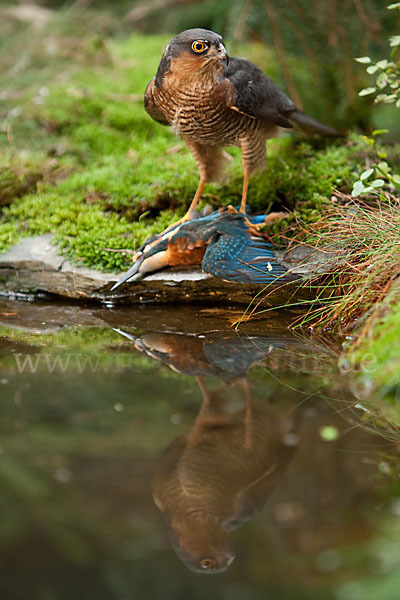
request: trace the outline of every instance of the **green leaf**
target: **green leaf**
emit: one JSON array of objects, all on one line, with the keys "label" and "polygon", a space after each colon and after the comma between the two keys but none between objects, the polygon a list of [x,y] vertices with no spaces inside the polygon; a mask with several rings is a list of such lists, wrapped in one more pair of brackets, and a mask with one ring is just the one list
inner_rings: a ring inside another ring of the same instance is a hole
[{"label": "green leaf", "polygon": [[396,36],[391,36],[389,39],[390,46],[394,47],[400,45],[400,35],[394,35]]},{"label": "green leaf", "polygon": [[353,59],[356,61],[362,64],[368,64],[372,62],[370,57],[366,56],[362,57],[360,57]]},{"label": "green leaf", "polygon": [[385,69],[389,64],[387,60],[388,59],[383,59],[379,61],[375,64],[381,69]]},{"label": "green leaf", "polygon": [[361,90],[358,95],[361,96],[365,96],[374,93],[376,90],[376,88],[374,87],[369,87]]},{"label": "green leaf", "polygon": [[389,132],[389,130],[387,129],[377,129],[372,131],[372,136],[375,137],[379,135],[385,134]]},{"label": "green leaf", "polygon": [[353,188],[351,195],[354,197],[355,197],[361,194],[365,191],[365,187],[362,182],[362,181],[359,181],[359,180],[354,183]]},{"label": "green leaf", "polygon": [[398,108],[400,108],[400,98],[399,98],[396,103],[395,106]]},{"label": "green leaf", "polygon": [[367,136],[361,136],[361,139],[366,143],[369,145],[373,146],[375,144],[375,140]]},{"label": "green leaf", "polygon": [[390,177],[391,182],[392,182],[398,187],[400,187],[400,175],[395,174]]},{"label": "green leaf", "polygon": [[375,189],[376,188],[382,187],[385,183],[386,182],[382,179],[377,179],[373,181],[372,180],[371,185],[370,183],[371,187]]},{"label": "green leaf", "polygon": [[367,178],[371,176],[374,171],[374,168],[371,168],[363,172],[360,176],[360,180],[363,181],[367,179]]},{"label": "green leaf", "polygon": [[400,2],[398,3],[394,3],[387,6],[387,9],[392,10],[397,8],[400,9]]},{"label": "green leaf", "polygon": [[383,93],[379,94],[375,97],[374,102],[376,103],[383,102],[386,96],[386,94],[381,94]]},{"label": "green leaf", "polygon": [[379,159],[383,159],[387,157],[387,153],[386,151],[381,149],[377,151],[377,155]]},{"label": "green leaf", "polygon": [[339,436],[339,431],[337,427],[333,426],[324,426],[319,429],[319,433],[322,440],[329,442],[330,441],[335,441]]},{"label": "green leaf", "polygon": [[376,79],[376,83],[377,87],[381,89],[387,86],[388,80],[387,76],[385,72],[383,72],[379,74]]},{"label": "green leaf", "polygon": [[379,70],[379,67],[375,65],[371,65],[366,68],[367,73],[372,75],[377,71]]},{"label": "green leaf", "polygon": [[390,173],[390,169],[388,163],[384,161],[380,161],[376,166],[376,169],[382,173],[386,176]]},{"label": "green leaf", "polygon": [[389,94],[391,95],[386,95],[385,100],[384,98],[384,103],[391,103],[396,101],[397,99],[397,95],[395,94]]}]

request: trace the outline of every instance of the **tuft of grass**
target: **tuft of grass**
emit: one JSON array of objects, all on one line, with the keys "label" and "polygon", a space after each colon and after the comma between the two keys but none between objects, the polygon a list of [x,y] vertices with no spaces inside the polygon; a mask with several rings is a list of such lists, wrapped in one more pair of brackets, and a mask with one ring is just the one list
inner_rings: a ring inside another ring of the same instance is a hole
[{"label": "tuft of grass", "polygon": [[323,214],[318,222],[303,227],[302,238],[306,234],[307,244],[329,254],[335,263],[328,275],[326,285],[322,285],[319,299],[323,305],[317,308],[311,308],[304,322],[312,322],[314,326],[318,326],[327,328],[340,326],[342,330],[349,331],[367,319],[365,327],[369,328],[371,323],[369,319],[376,309],[380,310],[381,304],[391,291],[400,275],[400,199],[388,194],[382,194],[372,205],[366,201],[355,200],[348,196],[336,197],[330,201],[330,209]]}]

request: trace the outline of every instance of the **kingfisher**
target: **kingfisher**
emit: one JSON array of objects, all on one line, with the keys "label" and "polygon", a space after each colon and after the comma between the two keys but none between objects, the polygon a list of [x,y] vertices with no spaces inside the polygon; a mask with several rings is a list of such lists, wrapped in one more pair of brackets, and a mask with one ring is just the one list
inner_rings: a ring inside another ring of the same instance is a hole
[{"label": "kingfisher", "polygon": [[220,209],[207,216],[177,224],[162,235],[155,235],[144,243],[134,257],[134,264],[114,285],[110,291],[114,291],[121,285],[129,280],[138,281],[149,274],[170,266],[190,266],[199,265],[204,272],[222,280],[239,283],[271,284],[285,277],[286,268],[278,262],[273,247],[259,230],[266,218],[266,215],[246,215],[230,206],[228,209]]}]

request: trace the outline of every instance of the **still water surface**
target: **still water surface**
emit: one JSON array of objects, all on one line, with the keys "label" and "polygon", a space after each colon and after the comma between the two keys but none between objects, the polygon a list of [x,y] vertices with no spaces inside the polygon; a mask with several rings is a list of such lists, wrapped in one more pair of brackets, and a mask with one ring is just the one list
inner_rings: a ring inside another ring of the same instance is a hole
[{"label": "still water surface", "polygon": [[235,310],[194,308],[107,308],[1,301],[0,306],[0,511],[0,595],[3,600],[142,600],[267,600],[400,598],[399,586],[392,583],[399,566],[399,520],[398,451],[393,438],[370,428],[362,404],[348,392],[336,366],[341,341],[291,333],[287,326],[298,316],[293,312],[274,314],[241,326],[238,332],[230,327]]}]

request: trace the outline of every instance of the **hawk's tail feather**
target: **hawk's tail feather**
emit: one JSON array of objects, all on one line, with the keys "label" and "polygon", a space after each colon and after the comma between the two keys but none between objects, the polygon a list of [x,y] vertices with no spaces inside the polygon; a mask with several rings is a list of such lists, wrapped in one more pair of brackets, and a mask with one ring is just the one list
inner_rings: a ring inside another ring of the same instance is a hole
[{"label": "hawk's tail feather", "polygon": [[322,123],[316,119],[298,110],[293,110],[288,116],[291,121],[301,129],[309,133],[317,133],[325,136],[334,137],[340,137],[344,135],[339,131],[329,126]]}]

